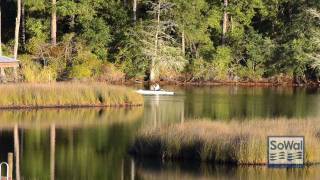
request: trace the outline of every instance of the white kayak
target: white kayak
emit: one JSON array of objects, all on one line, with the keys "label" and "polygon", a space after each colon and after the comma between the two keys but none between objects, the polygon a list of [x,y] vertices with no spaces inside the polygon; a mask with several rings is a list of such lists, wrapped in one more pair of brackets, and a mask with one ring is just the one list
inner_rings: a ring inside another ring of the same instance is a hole
[{"label": "white kayak", "polygon": [[141,90],[137,90],[136,92],[143,95],[174,95],[174,92],[172,92],[161,90],[157,91],[149,90],[145,90],[139,89]]}]

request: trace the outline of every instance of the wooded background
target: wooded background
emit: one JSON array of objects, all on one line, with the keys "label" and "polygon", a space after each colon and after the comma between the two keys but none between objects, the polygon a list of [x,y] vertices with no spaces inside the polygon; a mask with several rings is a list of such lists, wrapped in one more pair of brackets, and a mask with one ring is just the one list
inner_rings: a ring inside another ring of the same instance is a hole
[{"label": "wooded background", "polygon": [[[257,81],[265,79],[280,81],[286,80],[303,83],[309,80],[318,81],[320,74],[320,0],[152,0],[21,0],[18,59],[21,60],[20,76],[23,81],[32,82],[42,82],[72,79],[89,79],[105,81],[123,81],[127,79],[140,79],[186,81],[237,81],[242,80]],[[2,50],[5,55],[14,57],[14,42],[18,4],[16,0],[1,0],[2,22]]]}]

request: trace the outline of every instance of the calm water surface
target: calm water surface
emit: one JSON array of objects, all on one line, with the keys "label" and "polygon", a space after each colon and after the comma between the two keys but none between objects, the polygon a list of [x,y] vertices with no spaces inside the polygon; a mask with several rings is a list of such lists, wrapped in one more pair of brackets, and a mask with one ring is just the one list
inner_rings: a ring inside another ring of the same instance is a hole
[{"label": "calm water surface", "polygon": [[60,109],[9,111],[0,111],[0,161],[6,161],[8,152],[14,152],[14,149],[19,149],[19,167],[15,169],[14,174],[20,171],[21,179],[28,180],[54,180],[67,180],[134,179],[272,179],[317,179],[320,175],[320,166],[313,166],[302,169],[269,169],[263,166],[243,166],[239,167],[190,162],[163,162],[159,160],[140,160],[134,159],[128,155],[127,151],[139,128],[144,126],[151,127],[163,124],[178,123],[199,119],[223,120],[228,121],[232,119],[242,121],[260,119],[284,117],[289,119],[296,118],[303,120],[315,118],[320,118],[320,90],[316,88],[309,89],[303,88],[248,88],[236,87],[186,88],[166,87],[177,92],[176,96],[163,96],[159,97],[151,96],[145,97],[145,107],[122,109]]}]

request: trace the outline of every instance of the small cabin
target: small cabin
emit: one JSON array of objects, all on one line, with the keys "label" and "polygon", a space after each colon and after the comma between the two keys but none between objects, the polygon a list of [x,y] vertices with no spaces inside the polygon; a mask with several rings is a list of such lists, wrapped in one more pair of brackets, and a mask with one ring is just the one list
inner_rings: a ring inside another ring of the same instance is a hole
[{"label": "small cabin", "polygon": [[17,69],[19,66],[19,60],[16,60],[16,59],[4,56],[0,56],[0,70],[1,68],[0,78],[2,82],[6,82],[6,76],[5,69],[8,68],[13,68],[14,81],[15,80],[17,80]]}]

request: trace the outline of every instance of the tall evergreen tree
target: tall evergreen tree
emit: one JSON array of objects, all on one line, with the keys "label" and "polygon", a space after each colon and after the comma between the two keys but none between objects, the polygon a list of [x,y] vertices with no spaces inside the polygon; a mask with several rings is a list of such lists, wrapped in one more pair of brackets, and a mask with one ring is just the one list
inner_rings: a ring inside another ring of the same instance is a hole
[{"label": "tall evergreen tree", "polygon": [[136,22],[137,18],[137,0],[133,0],[133,21]]},{"label": "tall evergreen tree", "polygon": [[26,23],[25,17],[26,19],[25,14],[25,0],[21,0],[21,39],[22,43],[21,41],[23,51],[25,51],[26,45],[26,36],[25,21]]},{"label": "tall evergreen tree", "polygon": [[17,59],[18,54],[19,38],[20,25],[21,13],[21,0],[17,0],[17,15],[16,20],[15,33],[15,37],[14,52],[14,58]]},{"label": "tall evergreen tree", "polygon": [[223,2],[224,6],[223,18],[222,31],[222,44],[225,44],[226,36],[227,29],[228,23],[228,15],[227,10],[228,4],[228,0],[224,0],[224,4]]},{"label": "tall evergreen tree", "polygon": [[52,45],[56,45],[57,41],[57,19],[56,15],[57,13],[56,0],[52,0],[51,3],[51,41]]}]

